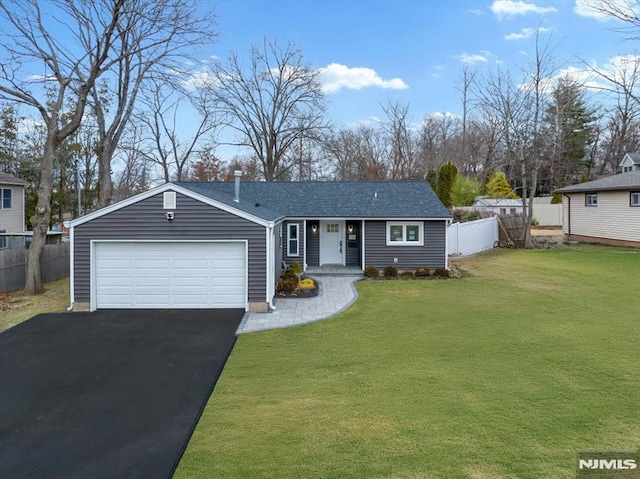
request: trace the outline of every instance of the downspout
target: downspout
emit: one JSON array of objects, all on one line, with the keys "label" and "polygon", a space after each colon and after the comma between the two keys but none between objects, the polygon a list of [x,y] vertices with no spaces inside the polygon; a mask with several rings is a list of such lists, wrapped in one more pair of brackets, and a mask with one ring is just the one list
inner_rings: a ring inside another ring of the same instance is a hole
[{"label": "downspout", "polygon": [[273,303],[273,299],[275,292],[274,276],[275,274],[275,256],[272,245],[274,244],[273,237],[275,230],[275,225],[267,227],[267,259],[268,257],[267,266],[267,301],[268,307],[271,311],[275,311],[276,307]]},{"label": "downspout", "polygon": [[568,199],[567,208],[567,241],[571,242],[571,198],[568,194],[563,194],[563,197],[565,197]]},{"label": "downspout", "polygon": [[67,309],[67,311],[72,311],[74,307],[75,298],[74,291],[74,248],[75,247],[74,234],[75,229],[71,224],[69,229],[70,241],[70,305]]},{"label": "downspout", "polygon": [[[449,270],[449,260],[448,247],[448,243],[449,227],[452,223],[452,219],[447,219],[445,223],[445,246],[444,250],[445,256],[445,269]],[[456,250],[457,252],[457,248],[456,246]]]}]

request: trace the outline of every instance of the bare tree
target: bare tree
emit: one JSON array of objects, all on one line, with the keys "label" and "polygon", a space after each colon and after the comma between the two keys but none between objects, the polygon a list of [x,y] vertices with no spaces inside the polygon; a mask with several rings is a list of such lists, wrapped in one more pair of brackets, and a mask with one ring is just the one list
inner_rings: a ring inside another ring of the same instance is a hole
[{"label": "bare tree", "polygon": [[624,26],[616,29],[626,36],[628,40],[640,40],[640,0],[585,0],[585,6],[595,12],[603,16],[613,18],[619,21],[623,22]]},{"label": "bare tree", "polygon": [[383,110],[387,118],[382,124],[382,128],[385,134],[386,143],[389,149],[388,158],[389,165],[388,168],[390,179],[417,179],[421,176],[418,170],[418,150],[416,137],[412,130],[408,103],[390,102]]},{"label": "bare tree", "polygon": [[469,149],[468,126],[469,115],[472,105],[469,96],[471,88],[477,74],[477,70],[469,70],[469,63],[464,63],[460,80],[456,87],[460,92],[462,96],[461,102],[462,104],[462,117],[461,121],[462,125],[462,132],[461,157],[458,163],[461,164],[466,164],[469,160]]},{"label": "bare tree", "polygon": [[342,181],[365,180],[382,180],[387,178],[387,148],[381,130],[368,125],[363,124],[354,129],[342,129],[330,135],[325,139],[324,147],[333,171],[332,176],[337,180]]},{"label": "bare tree", "polygon": [[[37,0],[0,2],[0,17],[5,33],[0,40],[0,48],[2,52],[2,71],[0,87],[0,99],[21,103],[37,109],[46,128],[46,139],[43,150],[37,208],[30,221],[33,228],[33,240],[29,250],[27,276],[25,291],[30,295],[44,292],[41,271],[41,259],[50,222],[54,162],[60,146],[64,140],[74,133],[79,126],[85,110],[88,96],[97,79],[112,67],[123,56],[113,55],[112,47],[117,38],[120,19],[126,9],[126,0],[104,2],[97,0],[78,3],[60,1],[52,3],[56,10],[56,14],[44,17]],[[39,84],[34,85],[33,78],[25,78],[24,68],[34,63],[44,66],[45,73]],[[51,101],[43,100],[34,86],[41,86],[44,81],[52,93]],[[73,105],[63,124],[63,109]],[[59,33],[62,28],[65,33],[63,42]]]},{"label": "bare tree", "polygon": [[501,138],[505,148],[507,165],[511,167],[519,180],[523,205],[524,227],[522,243],[527,249],[532,246],[531,232],[532,206],[538,183],[538,174],[541,162],[543,139],[541,133],[541,127],[546,98],[545,92],[548,86],[548,80],[553,72],[552,50],[548,45],[542,48],[539,44],[539,38],[536,34],[535,53],[531,66],[523,71],[523,80],[517,81],[507,73],[499,71],[480,82],[475,84],[475,92],[486,117],[499,119]]},{"label": "bare tree", "polygon": [[203,12],[201,3],[194,0],[127,0],[127,8],[120,17],[117,27],[117,39],[113,48],[120,57],[103,83],[95,85],[91,90],[91,109],[95,117],[101,146],[99,153],[99,173],[100,193],[98,206],[103,207],[109,204],[112,198],[111,163],[119,142],[125,131],[144,82],[151,78],[180,81],[184,75],[180,75],[187,66],[187,61],[193,57],[196,47],[209,43],[216,37],[212,13]]},{"label": "bare tree", "polygon": [[183,99],[175,96],[172,88],[166,84],[154,82],[145,91],[141,99],[142,107],[136,117],[137,122],[144,126],[144,136],[139,152],[150,162],[159,165],[162,169],[164,181],[168,182],[174,179],[181,181],[186,179],[189,162],[196,154],[201,153],[205,149],[212,149],[213,139],[211,135],[219,125],[216,109],[210,100],[207,89],[197,89],[185,95],[190,104],[199,116],[198,120],[195,124],[195,130],[188,135],[181,135],[178,130],[181,117],[184,113]]},{"label": "bare tree", "polygon": [[262,46],[251,49],[249,66],[245,69],[236,53],[231,55],[226,65],[219,65],[215,75],[216,81],[210,86],[217,95],[218,102],[228,121],[227,125],[239,135],[234,145],[248,147],[260,162],[264,179],[268,181],[276,180],[286,173],[289,165],[285,165],[286,155],[295,145],[302,134],[306,138],[318,138],[320,130],[325,126],[324,119],[325,102],[318,79],[318,71],[303,63],[302,53],[290,43],[283,50],[276,42],[265,40]]}]

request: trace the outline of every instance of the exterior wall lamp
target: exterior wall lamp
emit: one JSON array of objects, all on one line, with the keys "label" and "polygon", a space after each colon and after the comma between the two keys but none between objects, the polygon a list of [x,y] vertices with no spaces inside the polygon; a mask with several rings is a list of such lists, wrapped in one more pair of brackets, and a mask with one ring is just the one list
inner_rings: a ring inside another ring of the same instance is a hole
[{"label": "exterior wall lamp", "polygon": [[313,224],[311,228],[313,233],[316,233],[317,231],[317,225],[315,224]]}]

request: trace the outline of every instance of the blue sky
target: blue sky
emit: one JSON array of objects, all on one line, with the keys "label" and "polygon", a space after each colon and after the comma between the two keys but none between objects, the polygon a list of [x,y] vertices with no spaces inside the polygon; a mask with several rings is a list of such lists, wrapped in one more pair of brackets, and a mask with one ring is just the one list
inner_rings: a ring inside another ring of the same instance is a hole
[{"label": "blue sky", "polygon": [[606,68],[613,57],[640,54],[640,45],[622,41],[623,36],[613,30],[619,23],[599,17],[586,5],[589,0],[523,1],[502,0],[326,1],[257,1],[223,0],[215,3],[220,36],[210,53],[224,59],[231,49],[246,57],[252,43],[260,43],[265,36],[283,43],[293,41],[303,51],[305,60],[316,68],[322,69],[330,104],[329,114],[337,124],[351,125],[383,116],[381,105],[397,100],[409,102],[412,115],[416,121],[436,112],[461,113],[460,95],[456,88],[465,61],[471,68],[483,71],[497,68],[515,70],[526,66],[532,57],[535,30],[540,29],[541,42],[555,45],[558,73],[571,72],[580,80],[589,82],[581,58],[597,68]]}]

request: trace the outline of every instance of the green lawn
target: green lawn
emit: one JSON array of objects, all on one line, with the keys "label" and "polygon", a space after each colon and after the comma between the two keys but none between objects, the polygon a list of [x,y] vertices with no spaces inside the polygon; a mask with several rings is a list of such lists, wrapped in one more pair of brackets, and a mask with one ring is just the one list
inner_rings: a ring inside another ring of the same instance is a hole
[{"label": "green lawn", "polygon": [[0,332],[10,328],[38,314],[52,312],[61,312],[66,310],[70,303],[70,282],[68,277],[62,279],[50,282],[45,284],[45,291],[42,295],[30,296],[25,296],[22,291],[17,291],[6,293],[0,293]]},{"label": "green lawn", "polygon": [[466,273],[464,280],[434,281],[362,282],[357,285],[361,299],[339,318],[307,326],[241,336],[179,466],[175,478],[358,478],[462,478],[479,479],[574,478],[577,448],[636,448],[640,443],[640,396],[639,297],[640,251],[589,245],[553,250],[496,250],[458,263]]}]

